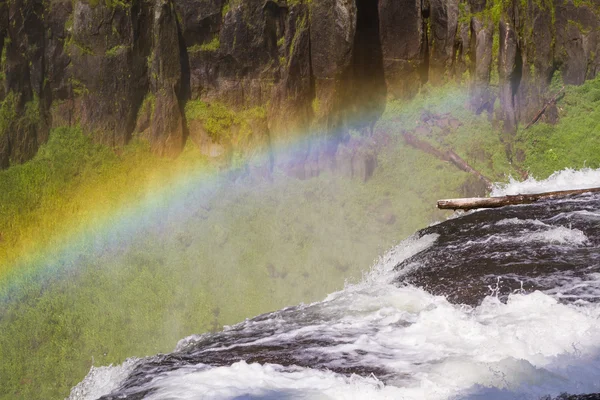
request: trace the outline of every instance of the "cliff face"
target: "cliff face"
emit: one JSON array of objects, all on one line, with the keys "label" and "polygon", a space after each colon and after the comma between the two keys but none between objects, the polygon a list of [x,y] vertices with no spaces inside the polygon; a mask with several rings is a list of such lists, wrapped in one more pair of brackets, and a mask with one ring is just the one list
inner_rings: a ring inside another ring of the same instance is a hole
[{"label": "cliff face", "polygon": [[[579,84],[595,76],[600,68],[600,6],[591,1],[555,0],[360,0],[3,0],[0,4],[1,84],[0,135],[0,164],[2,168],[31,159],[54,126],[79,124],[98,141],[116,147],[126,144],[136,132],[146,137],[157,154],[175,156],[182,150],[188,135],[203,136],[203,124],[189,124],[183,110],[190,99],[222,103],[235,110],[259,107],[266,108],[266,124],[257,124],[269,144],[288,140],[308,132],[333,140],[317,151],[306,147],[298,150],[298,176],[310,176],[336,157],[338,139],[351,129],[367,136],[383,111],[386,99],[413,96],[428,80],[435,84],[450,80],[467,80],[471,88],[471,108],[477,113],[488,112],[503,121],[507,144],[519,122],[528,120],[543,103],[552,77],[560,70],[565,84]],[[500,111],[493,111],[497,101]]]}]

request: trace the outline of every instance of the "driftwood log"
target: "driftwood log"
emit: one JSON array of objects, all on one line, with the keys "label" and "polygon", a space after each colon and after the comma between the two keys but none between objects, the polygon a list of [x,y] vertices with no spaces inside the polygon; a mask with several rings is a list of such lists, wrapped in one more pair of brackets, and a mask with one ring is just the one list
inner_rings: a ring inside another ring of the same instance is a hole
[{"label": "driftwood log", "polygon": [[525,128],[525,130],[529,129],[531,126],[538,122],[541,117],[545,112],[550,105],[552,104],[556,104],[560,96],[564,93],[565,89],[564,85],[559,92],[543,106],[543,107],[529,123]]},{"label": "driftwood log", "polygon": [[434,156],[443,161],[451,163],[459,169],[475,176],[486,185],[487,188],[491,188],[492,183],[491,180],[486,177],[476,170],[452,150],[443,151],[437,149],[425,141],[419,139],[410,133],[408,132],[404,132],[403,137],[406,143],[415,148]]},{"label": "driftwood log", "polygon": [[461,210],[470,210],[482,208],[496,208],[509,205],[528,204],[533,203],[539,200],[554,198],[559,198],[574,195],[587,193],[600,192],[600,187],[584,189],[549,192],[534,194],[529,194],[509,195],[500,197],[480,198],[467,198],[438,200],[437,205],[438,209]]}]

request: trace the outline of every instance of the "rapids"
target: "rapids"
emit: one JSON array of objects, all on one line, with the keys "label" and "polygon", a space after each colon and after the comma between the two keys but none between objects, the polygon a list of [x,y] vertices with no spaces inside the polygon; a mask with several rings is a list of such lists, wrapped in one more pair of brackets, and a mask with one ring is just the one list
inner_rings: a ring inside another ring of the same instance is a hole
[{"label": "rapids", "polygon": [[[600,397],[600,194],[589,194],[559,200],[467,213],[421,230],[382,256],[362,282],[332,294],[320,302],[287,308],[250,319],[218,332],[183,338],[172,353],[140,359],[130,359],[120,366],[92,367],[87,377],[72,390],[69,400],[98,399],[354,399],[552,399],[591,399]],[[515,183],[494,189],[494,194],[562,189],[564,182],[571,182],[569,188],[599,186],[600,172],[587,170],[582,172],[564,171],[543,182]]]}]

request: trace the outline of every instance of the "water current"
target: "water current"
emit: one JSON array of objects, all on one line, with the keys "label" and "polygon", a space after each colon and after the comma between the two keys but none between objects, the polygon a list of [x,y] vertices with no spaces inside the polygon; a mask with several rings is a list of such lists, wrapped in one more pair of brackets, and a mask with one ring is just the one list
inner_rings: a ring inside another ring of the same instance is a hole
[{"label": "water current", "polygon": [[[557,200],[467,213],[421,230],[382,256],[359,284],[350,285],[320,302],[295,306],[259,316],[225,328],[220,332],[182,338],[173,352],[142,359],[130,359],[120,366],[92,367],[87,377],[71,391],[70,400],[97,399],[380,399],[600,399],[600,194],[586,194]],[[542,184],[535,182],[498,187],[493,194],[572,188],[577,180],[567,172]],[[600,176],[596,171],[594,179],[597,187]]]}]

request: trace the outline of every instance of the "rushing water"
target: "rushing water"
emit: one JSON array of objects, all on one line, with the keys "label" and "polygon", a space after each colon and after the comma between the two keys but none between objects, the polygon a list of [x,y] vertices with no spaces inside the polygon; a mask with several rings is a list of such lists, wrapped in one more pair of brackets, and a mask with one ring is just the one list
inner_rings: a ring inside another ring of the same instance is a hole
[{"label": "rushing water", "polygon": [[[70,399],[290,399],[378,399],[460,399],[600,398],[600,360],[600,194],[594,194],[467,214],[421,230],[383,256],[360,284],[351,285],[320,302],[288,308],[253,318],[215,333],[181,339],[174,352],[141,359],[130,359],[121,366],[93,368],[84,381],[72,390]],[[543,189],[562,189],[554,176]],[[514,184],[503,191],[532,191]]]}]

